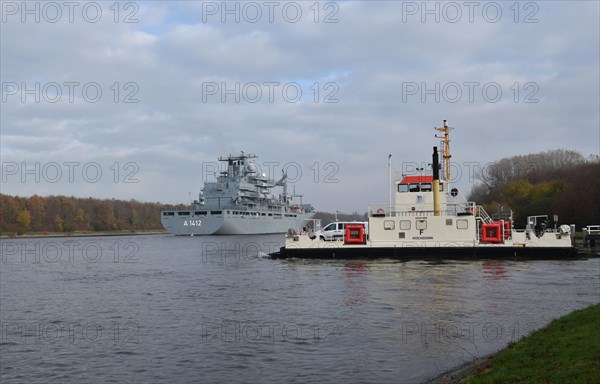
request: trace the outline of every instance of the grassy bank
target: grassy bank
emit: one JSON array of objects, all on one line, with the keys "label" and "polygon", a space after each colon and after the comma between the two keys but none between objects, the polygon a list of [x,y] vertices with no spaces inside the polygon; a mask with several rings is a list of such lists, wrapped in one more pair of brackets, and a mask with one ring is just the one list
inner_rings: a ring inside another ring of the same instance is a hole
[{"label": "grassy bank", "polygon": [[491,383],[600,383],[600,305],[595,305],[582,310],[576,311],[562,318],[552,321],[548,326],[533,333],[496,354],[477,374],[467,377],[466,384]]}]

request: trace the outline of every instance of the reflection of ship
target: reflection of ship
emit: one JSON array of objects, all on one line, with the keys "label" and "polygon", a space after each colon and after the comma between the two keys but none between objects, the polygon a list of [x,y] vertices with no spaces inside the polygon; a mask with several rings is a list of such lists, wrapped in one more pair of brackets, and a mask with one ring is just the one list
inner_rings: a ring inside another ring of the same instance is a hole
[{"label": "reflection of ship", "polygon": [[284,247],[272,256],[278,258],[296,257],[311,258],[360,258],[385,257],[401,259],[427,257],[441,258],[540,257],[555,257],[572,256],[577,252],[572,244],[573,226],[565,225],[558,226],[555,220],[553,229],[547,216],[529,216],[526,229],[518,230],[513,227],[512,215],[495,219],[489,216],[481,206],[461,199],[456,188],[450,188],[450,149],[449,128],[445,120],[444,126],[436,129],[442,132],[441,164],[437,146],[433,150],[431,175],[408,175],[395,182],[395,204],[390,204],[369,206],[368,233],[363,223],[346,224],[343,237],[340,241],[326,241],[313,233],[288,233]]},{"label": "reflection of ship", "polygon": [[[171,233],[177,235],[207,235],[284,233],[290,228],[300,228],[305,221],[314,215],[311,204],[292,204],[292,198],[301,196],[290,196],[287,192],[287,174],[283,174],[280,180],[276,182],[257,172],[256,156],[242,153],[241,155],[220,157],[219,160],[227,163],[227,170],[221,172],[214,182],[206,182],[198,200],[193,202],[190,207],[183,209],[162,209],[161,214],[162,225]],[[284,188],[278,198],[270,195],[271,189],[278,186]]]}]

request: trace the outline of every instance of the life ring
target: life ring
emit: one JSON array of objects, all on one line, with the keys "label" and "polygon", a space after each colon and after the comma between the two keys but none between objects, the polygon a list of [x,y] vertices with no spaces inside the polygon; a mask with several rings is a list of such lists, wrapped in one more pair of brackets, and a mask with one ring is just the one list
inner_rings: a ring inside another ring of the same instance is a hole
[{"label": "life ring", "polygon": [[377,210],[377,214],[384,214],[385,212],[386,211],[382,208],[380,208]]},{"label": "life ring", "polygon": [[473,213],[476,217],[478,214],[478,209],[477,207],[473,208],[471,205],[468,209],[469,213],[473,215]]}]

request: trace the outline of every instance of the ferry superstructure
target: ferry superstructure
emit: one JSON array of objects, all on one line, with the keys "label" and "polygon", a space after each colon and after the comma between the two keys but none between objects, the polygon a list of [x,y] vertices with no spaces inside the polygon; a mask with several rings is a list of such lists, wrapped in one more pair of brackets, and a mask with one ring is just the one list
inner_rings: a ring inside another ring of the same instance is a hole
[{"label": "ferry superstructure", "polygon": [[576,248],[571,244],[575,226],[552,224],[546,216],[529,216],[525,229],[515,229],[511,215],[499,219],[490,217],[482,206],[460,197],[458,191],[450,186],[450,144],[448,123],[445,119],[443,127],[435,129],[443,132],[441,150],[434,146],[432,157],[432,175],[408,175],[394,182],[394,203],[368,206],[368,236],[365,232],[364,225],[346,225],[344,238],[340,241],[324,241],[310,232],[302,233],[289,231],[285,241],[285,246],[271,256],[275,258],[373,258],[378,257],[404,259],[417,258],[540,258],[568,257],[576,254]]},{"label": "ferry superstructure", "polygon": [[[292,198],[301,198],[301,195],[288,195],[287,190],[287,175],[283,174],[280,180],[276,182],[257,171],[256,155],[242,153],[238,155],[221,156],[218,160],[226,164],[226,169],[220,172],[215,181],[205,183],[198,200],[193,201],[191,205],[183,209],[162,209],[161,214],[161,222],[165,229],[174,235],[238,235],[284,233],[290,228],[301,228],[302,224],[314,215],[314,209],[310,204],[294,203]],[[282,187],[282,193],[277,197],[270,194],[274,187]]]}]

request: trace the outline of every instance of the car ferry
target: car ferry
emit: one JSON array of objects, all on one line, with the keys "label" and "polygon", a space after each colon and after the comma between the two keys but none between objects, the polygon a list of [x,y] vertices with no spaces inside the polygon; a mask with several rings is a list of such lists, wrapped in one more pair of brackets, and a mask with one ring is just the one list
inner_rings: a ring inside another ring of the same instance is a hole
[{"label": "car ferry", "polygon": [[423,258],[560,258],[577,255],[576,249],[573,245],[574,225],[558,225],[555,215],[553,223],[544,215],[528,217],[525,229],[515,229],[512,214],[499,218],[492,218],[482,206],[461,197],[456,188],[450,187],[450,143],[448,122],[444,120],[443,128],[435,128],[441,132],[441,148],[433,147],[431,175],[417,176],[405,176],[394,183],[395,200],[393,204],[372,205],[368,207],[368,236],[364,223],[346,225],[343,238],[339,241],[327,241],[310,230],[306,231],[288,230],[285,241],[285,246],[271,256],[275,258],[394,258],[398,259]]}]

